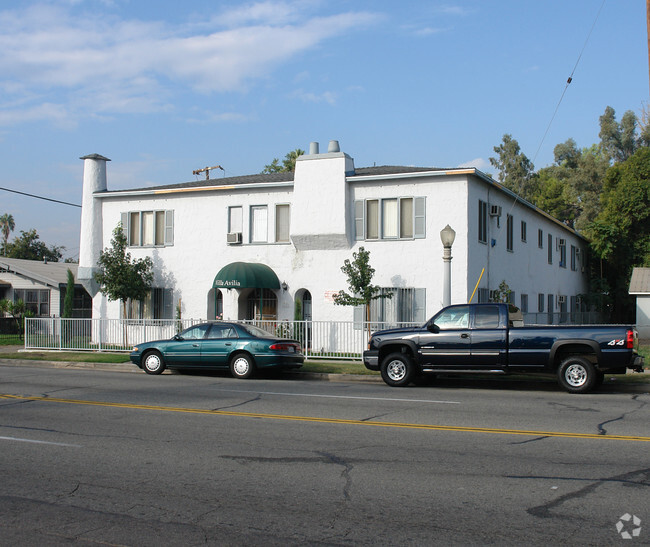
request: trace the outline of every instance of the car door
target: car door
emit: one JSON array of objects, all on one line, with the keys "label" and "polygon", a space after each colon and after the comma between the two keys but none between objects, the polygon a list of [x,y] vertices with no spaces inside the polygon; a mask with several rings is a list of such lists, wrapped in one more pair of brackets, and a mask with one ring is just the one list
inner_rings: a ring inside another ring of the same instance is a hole
[{"label": "car door", "polygon": [[460,368],[469,366],[471,355],[470,345],[471,341],[469,325],[469,306],[453,306],[442,310],[430,320],[427,331],[420,336],[419,347],[421,362],[425,368]]},{"label": "car door", "polygon": [[470,359],[472,368],[500,369],[506,367],[507,361],[507,346],[506,341],[507,333],[506,324],[508,318],[500,314],[501,307],[497,305],[479,305],[473,306],[471,340],[471,355]]},{"label": "car door", "polygon": [[199,365],[201,358],[201,347],[204,337],[210,326],[209,322],[190,327],[177,335],[168,343],[165,351],[164,358],[168,366],[177,367],[190,367]]},{"label": "car door", "polygon": [[220,368],[228,366],[230,355],[235,348],[238,338],[235,330],[230,324],[214,323],[202,343],[201,356],[201,366]]}]

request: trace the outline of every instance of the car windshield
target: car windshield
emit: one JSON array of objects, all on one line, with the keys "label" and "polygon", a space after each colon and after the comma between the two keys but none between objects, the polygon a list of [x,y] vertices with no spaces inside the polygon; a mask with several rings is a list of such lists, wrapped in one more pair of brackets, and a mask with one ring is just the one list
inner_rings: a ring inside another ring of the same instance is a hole
[{"label": "car windshield", "polygon": [[253,325],[247,324],[241,324],[240,326],[249,334],[255,337],[268,338],[273,336],[271,333]]}]

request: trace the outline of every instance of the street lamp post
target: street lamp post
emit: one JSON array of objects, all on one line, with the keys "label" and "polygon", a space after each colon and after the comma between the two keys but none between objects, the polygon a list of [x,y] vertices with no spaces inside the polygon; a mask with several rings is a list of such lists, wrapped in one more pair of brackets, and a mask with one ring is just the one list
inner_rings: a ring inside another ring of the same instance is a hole
[{"label": "street lamp post", "polygon": [[448,224],[440,233],[441,240],[443,244],[443,261],[444,265],[443,274],[443,307],[451,305],[451,259],[452,261],[451,249],[455,239],[456,233]]}]

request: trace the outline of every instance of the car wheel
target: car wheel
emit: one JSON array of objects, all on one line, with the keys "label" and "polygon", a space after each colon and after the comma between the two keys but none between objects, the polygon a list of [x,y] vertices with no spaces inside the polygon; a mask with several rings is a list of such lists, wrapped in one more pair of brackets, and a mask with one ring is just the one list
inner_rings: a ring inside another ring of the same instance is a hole
[{"label": "car wheel", "polygon": [[234,356],[230,363],[230,368],[232,376],[236,378],[245,379],[251,378],[254,375],[255,369],[253,361],[250,356],[243,354],[239,354]]},{"label": "car wheel", "polygon": [[161,354],[156,351],[152,351],[145,354],[143,360],[143,367],[144,371],[148,374],[155,375],[161,374],[165,369],[165,364]]},{"label": "car wheel", "polygon": [[571,356],[564,359],[561,363],[558,369],[558,378],[560,385],[570,393],[585,393],[591,391],[597,383],[598,378],[598,374],[593,364],[586,358],[579,356]]},{"label": "car wheel", "polygon": [[401,353],[392,353],[382,360],[380,369],[382,378],[386,384],[395,387],[403,387],[408,385],[416,376],[416,367],[411,359],[407,354]]}]

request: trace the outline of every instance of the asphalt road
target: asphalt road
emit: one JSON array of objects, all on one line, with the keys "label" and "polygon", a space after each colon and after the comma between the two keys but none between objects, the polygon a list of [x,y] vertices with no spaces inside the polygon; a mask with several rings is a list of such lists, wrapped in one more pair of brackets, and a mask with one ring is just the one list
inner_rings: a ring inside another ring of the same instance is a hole
[{"label": "asphalt road", "polygon": [[94,370],[70,370],[0,365],[0,542],[5,545],[332,545],[365,544],[398,545],[611,545],[630,535],[629,545],[650,544],[650,395],[642,390],[624,390],[610,385],[594,394],[570,395],[551,383],[483,383],[466,380],[448,380],[439,385],[394,389],[379,383],[307,381],[283,378],[242,381],[223,375],[164,375],[155,377]]}]

